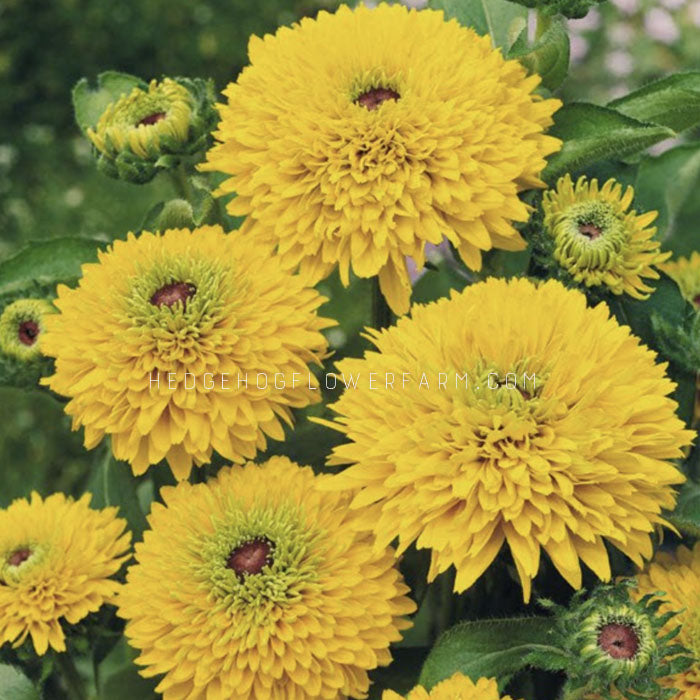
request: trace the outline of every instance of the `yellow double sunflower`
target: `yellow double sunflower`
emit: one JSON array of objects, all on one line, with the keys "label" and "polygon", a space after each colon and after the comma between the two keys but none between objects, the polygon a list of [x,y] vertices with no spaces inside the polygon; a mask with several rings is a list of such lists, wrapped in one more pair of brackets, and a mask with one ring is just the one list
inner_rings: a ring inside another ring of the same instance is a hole
[{"label": "yellow double sunflower", "polygon": [[530,211],[517,195],[525,189],[545,186],[538,176],[545,166],[545,157],[559,149],[560,141],[544,134],[561,102],[534,94],[541,78],[529,75],[517,61],[504,59],[488,39],[433,10],[411,11],[402,6],[381,3],[376,9],[342,7],[334,14],[323,13],[260,39],[252,36],[249,46],[250,64],[224,92],[228,103],[219,106],[221,119],[205,168],[229,175],[218,194],[238,193],[228,207],[232,214],[249,216],[242,229],[275,248],[285,268],[299,268],[314,284],[337,267],[346,285],[351,268],[360,278],[378,275],[382,292],[397,315],[408,311],[411,289],[405,258],[410,255],[422,267],[426,244],[449,239],[469,267],[480,269],[482,252],[495,248],[518,251],[526,246],[512,222],[527,222]]}]

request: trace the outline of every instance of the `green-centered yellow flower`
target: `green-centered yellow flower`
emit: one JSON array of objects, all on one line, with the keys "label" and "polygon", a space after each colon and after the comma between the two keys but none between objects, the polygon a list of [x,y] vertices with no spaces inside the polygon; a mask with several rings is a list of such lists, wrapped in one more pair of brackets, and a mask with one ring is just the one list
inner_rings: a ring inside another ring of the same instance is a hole
[{"label": "green-centered yellow flower", "polygon": [[100,252],[98,263],[83,265],[83,276],[75,290],[60,284],[55,303],[59,313],[47,318],[41,349],[56,360],[56,374],[42,381],[56,392],[71,399],[64,408],[73,418],[73,429],[85,426],[85,446],[92,449],[108,434],[116,457],[130,462],[135,475],[145,472],[148,466],[166,458],[177,479],[187,478],[193,465],[207,464],[214,450],[232,461],[241,462],[266,446],[266,436],[282,441],[284,433],[280,420],[291,424],[291,410],[319,400],[318,384],[308,368],[324,356],[328,344],[320,331],[332,323],[316,314],[323,297],[289,273],[251,241],[225,234],[220,227],[203,227],[195,230],[175,229],[156,235],[146,232],[114,243],[106,252]]},{"label": "green-centered yellow flower", "polygon": [[366,697],[369,670],[391,662],[390,643],[401,639],[400,631],[411,625],[402,617],[416,610],[397,568],[393,549],[376,545],[369,526],[369,513],[348,509],[351,494],[321,492],[316,485],[325,478],[280,456],[260,465],[226,468],[206,484],[190,485],[187,481],[160,491],[165,505],[154,504],[143,543],[136,544],[137,564],[129,569],[126,586],[120,597],[119,614],[127,620],[126,633],[129,643],[142,653],[136,660],[145,676],[163,676],[157,690],[167,700],[240,700],[333,699]]},{"label": "green-centered yellow flower", "polygon": [[661,266],[664,271],[676,281],[683,295],[689,302],[693,303],[696,308],[700,309],[700,252],[695,251],[687,258],[681,257],[676,260],[668,262]]},{"label": "green-centered yellow flower", "polygon": [[126,522],[116,517],[117,507],[94,511],[89,507],[90,495],[86,494],[77,502],[57,493],[44,500],[36,493],[32,493],[31,500],[19,499],[0,512],[0,645],[11,643],[18,647],[30,636],[36,653],[43,656],[49,647],[57,651],[66,651],[65,634],[62,623],[75,624],[107,602],[112,602],[120,587],[119,583],[112,579],[126,559],[131,537],[125,530]]},{"label": "green-centered yellow flower", "polygon": [[393,691],[384,691],[382,700],[511,700],[510,696],[500,696],[496,680],[492,679],[481,678],[475,683],[468,677],[460,673],[455,673],[452,677],[435,685],[430,692],[421,686],[417,686],[404,697]]},{"label": "green-centered yellow flower", "polygon": [[566,175],[558,181],[556,189],[547,191],[543,197],[544,225],[546,232],[553,240],[552,256],[561,268],[577,282],[588,287],[604,287],[615,294],[627,294],[638,299],[647,298],[654,288],[647,285],[645,279],[658,279],[659,275],[655,268],[667,260],[671,254],[661,252],[659,242],[653,238],[657,228],[650,226],[659,213],[654,211],[640,214],[630,209],[634,195],[633,187],[629,187],[623,192],[622,186],[613,179],[608,180],[601,188],[595,178],[589,182],[584,175],[574,184],[570,176]]},{"label": "green-centered yellow flower", "polygon": [[44,329],[44,317],[56,311],[49,300],[42,299],[22,298],[7,305],[0,316],[0,351],[6,355],[14,358],[23,362],[29,362],[42,358],[38,340]]},{"label": "green-centered yellow flower", "polygon": [[98,167],[108,175],[139,183],[147,182],[155,176],[159,169],[176,165],[178,157],[192,154],[206,147],[209,133],[215,122],[215,112],[212,105],[213,97],[211,86],[203,80],[174,79],[166,78],[159,82],[154,79],[147,85],[134,78],[135,85],[131,91],[108,104],[94,128],[87,128],[85,133],[94,146],[98,155]]},{"label": "green-centered yellow flower", "polygon": [[665,522],[660,512],[675,505],[674,486],[685,479],[672,463],[694,436],[674,413],[677,405],[668,395],[675,389],[655,355],[611,316],[605,303],[588,309],[584,295],[553,280],[537,285],[525,279],[505,280],[492,278],[435,303],[413,306],[412,315],[386,331],[367,331],[377,350],[360,359],[343,359],[336,368],[347,384],[354,376],[356,388],[347,389],[332,407],[338,418],[325,424],[344,432],[348,443],[336,446],[328,463],[351,466],[328,482],[328,488],[359,488],[351,507],[361,509],[377,503],[382,509],[374,523],[379,545],[399,537],[399,553],[413,543],[432,552],[429,579],[455,565],[455,591],[468,589],[490,565],[505,543],[509,547],[528,601],[543,549],[573,588],[581,588],[581,560],[603,581],[611,577],[606,540],[640,564],[652,555],[651,533]]},{"label": "green-centered yellow flower", "polygon": [[545,186],[539,177],[547,156],[560,148],[560,141],[544,134],[561,102],[532,93],[541,80],[493,48],[490,40],[432,10],[410,11],[401,6],[382,3],[376,8],[342,6],[334,15],[325,12],[262,39],[251,37],[249,49],[250,64],[224,92],[228,103],[219,106],[221,121],[215,136],[219,143],[209,152],[206,168],[230,175],[217,193],[238,193],[228,207],[232,214],[249,216],[242,229],[273,245],[286,268],[298,268],[315,283],[337,267],[345,285],[351,269],[360,277],[378,276],[381,289],[392,309],[399,314],[408,310],[411,287],[404,256],[411,256],[422,268],[426,243],[438,244],[447,236],[469,268],[480,269],[482,252],[495,248],[518,251],[526,246],[512,222],[527,222],[530,211],[517,195],[525,189]]}]

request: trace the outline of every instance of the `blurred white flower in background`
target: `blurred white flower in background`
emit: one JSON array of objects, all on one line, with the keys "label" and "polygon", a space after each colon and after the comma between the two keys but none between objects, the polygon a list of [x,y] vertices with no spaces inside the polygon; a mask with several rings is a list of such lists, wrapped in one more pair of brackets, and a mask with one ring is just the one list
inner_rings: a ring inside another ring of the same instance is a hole
[{"label": "blurred white flower in background", "polygon": [[659,7],[651,8],[645,15],[644,20],[644,26],[647,33],[651,38],[667,44],[675,43],[680,37],[680,31],[673,18],[667,10]]},{"label": "blurred white flower in background", "polygon": [[608,35],[612,43],[622,46],[627,46],[633,41],[635,34],[634,28],[629,24],[625,22],[618,22],[610,27]]},{"label": "blurred white flower in background", "polygon": [[575,32],[596,30],[600,27],[602,19],[601,12],[596,8],[592,8],[585,17],[578,19],[572,19],[568,20],[569,28]]},{"label": "blurred white flower in background", "polygon": [[689,15],[691,20],[696,26],[700,27],[700,0],[697,0],[691,4],[689,8]]},{"label": "blurred white flower in background", "polygon": [[586,39],[577,34],[570,35],[570,58],[573,63],[580,63],[584,59],[588,52],[589,48],[589,44]]},{"label": "blurred white flower in background", "polygon": [[686,4],[686,0],[661,0],[661,4],[665,7],[670,10],[676,10],[682,8]]},{"label": "blurred white flower in background", "polygon": [[606,56],[605,63],[608,70],[614,75],[618,77],[625,77],[631,74],[634,69],[634,60],[632,55],[627,51],[619,49],[612,51]]},{"label": "blurred white flower in background", "polygon": [[639,9],[639,0],[612,0],[612,3],[619,9],[626,13],[631,14],[636,13]]}]

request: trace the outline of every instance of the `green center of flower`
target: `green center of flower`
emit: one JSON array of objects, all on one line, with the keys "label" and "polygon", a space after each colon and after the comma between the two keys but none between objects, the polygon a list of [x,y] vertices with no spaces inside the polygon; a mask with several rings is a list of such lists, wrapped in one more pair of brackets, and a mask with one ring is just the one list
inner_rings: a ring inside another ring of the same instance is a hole
[{"label": "green center of flower", "polygon": [[165,285],[157,290],[151,297],[150,302],[154,305],[159,307],[166,306],[171,307],[176,303],[180,301],[185,308],[187,299],[193,296],[196,292],[196,288],[193,284],[182,282],[174,282]]},{"label": "green center of flower", "polygon": [[26,561],[30,558],[32,553],[29,548],[24,547],[14,551],[8,558],[7,563],[9,566],[16,567]]},{"label": "green center of flower", "polygon": [[388,100],[396,100],[400,99],[400,94],[394,90],[390,88],[380,86],[372,88],[359,95],[354,102],[370,111],[377,109],[382,103]]},{"label": "green center of flower", "polygon": [[265,537],[257,537],[236,547],[231,553],[227,561],[227,568],[232,570],[241,578],[245,575],[255,575],[259,574],[265,566],[270,566],[273,562],[272,555],[273,543]]},{"label": "green center of flower", "polygon": [[613,659],[621,659],[630,660],[635,658],[639,650],[640,642],[636,629],[630,624],[612,622],[602,626],[599,631],[598,636],[598,646]]},{"label": "green center of flower", "polygon": [[166,117],[166,113],[161,111],[159,112],[155,112],[144,117],[137,122],[137,125],[146,125],[144,126],[152,125],[160,121]]},{"label": "green center of flower", "polygon": [[27,320],[20,323],[18,329],[18,338],[21,343],[28,346],[32,346],[35,343],[39,333],[39,324],[32,320]]}]

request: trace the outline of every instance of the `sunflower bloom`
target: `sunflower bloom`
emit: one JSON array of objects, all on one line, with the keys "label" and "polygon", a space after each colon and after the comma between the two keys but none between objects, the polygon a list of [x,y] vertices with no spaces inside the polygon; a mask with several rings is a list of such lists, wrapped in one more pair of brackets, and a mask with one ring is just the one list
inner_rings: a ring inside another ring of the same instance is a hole
[{"label": "sunflower bloom", "polygon": [[665,593],[661,612],[681,611],[667,623],[665,631],[668,632],[680,624],[682,626],[677,640],[692,653],[695,662],[687,671],[659,680],[662,686],[679,690],[672,700],[700,700],[700,542],[691,550],[684,546],[679,546],[675,553],[658,553],[645,571],[636,578],[638,584],[636,592],[639,597],[660,591]]},{"label": "sunflower bloom", "polygon": [[418,547],[432,549],[430,580],[454,564],[456,568],[455,591],[465,591],[481,576],[506,542],[514,559],[527,602],[543,549],[563,576],[574,588],[581,588],[581,560],[603,580],[611,575],[605,539],[639,564],[652,555],[651,531],[665,523],[659,512],[675,504],[674,486],[685,478],[668,460],[679,457],[694,435],[675,415],[676,404],[668,395],[675,388],[649,349],[611,316],[605,303],[588,309],[584,295],[553,280],[537,286],[525,279],[508,281],[493,278],[431,304],[413,306],[412,315],[386,331],[367,331],[377,350],[360,359],[344,359],[336,368],[347,384],[353,376],[357,388],[347,390],[331,408],[338,414],[335,422],[324,422],[346,434],[348,442],[335,448],[328,463],[352,465],[328,482],[328,488],[359,488],[351,507],[382,506],[374,525],[380,546],[399,536],[399,554],[415,541]]},{"label": "sunflower bloom", "polygon": [[402,638],[399,631],[411,626],[402,616],[416,610],[397,569],[394,551],[389,547],[376,548],[366,515],[348,509],[349,495],[322,493],[316,485],[325,478],[280,456],[260,465],[226,468],[206,484],[192,485],[186,482],[161,490],[165,505],[155,504],[149,519],[151,528],[136,548],[137,565],[131,566],[119,606],[119,614],[127,620],[126,633],[131,645],[142,652],[136,663],[146,667],[143,676],[164,675],[157,689],[166,700],[182,698],[216,700],[268,698],[272,700],[365,697],[369,683],[367,671],[390,662],[389,644]]},{"label": "sunflower bloom", "polygon": [[37,655],[44,655],[50,647],[59,652],[66,650],[65,635],[61,623],[75,624],[108,602],[112,602],[121,584],[111,579],[128,557],[131,535],[125,531],[126,521],[116,517],[117,509],[91,510],[89,506],[91,496],[87,493],[77,502],[57,493],[44,500],[36,493],[32,493],[31,500],[19,499],[0,512],[0,646],[9,642],[19,647],[30,636]]},{"label": "sunflower bloom", "polygon": [[239,195],[227,206],[232,214],[249,216],[243,228],[275,246],[286,268],[298,268],[315,283],[338,266],[342,283],[348,284],[350,268],[359,277],[379,276],[381,291],[398,315],[408,310],[411,287],[404,257],[409,255],[422,268],[426,243],[439,244],[446,235],[470,268],[481,268],[481,252],[494,248],[518,251],[526,246],[512,222],[527,222],[530,211],[518,197],[520,191],[545,185],[539,178],[546,156],[560,149],[560,141],[544,134],[561,102],[532,94],[541,78],[528,75],[516,60],[506,61],[487,39],[434,11],[419,11],[382,3],[376,9],[342,7],[334,14],[324,13],[261,39],[253,36],[249,45],[250,66],[224,92],[229,101],[219,106],[221,121],[205,168],[230,174],[217,193]]},{"label": "sunflower bloom", "polygon": [[393,691],[384,691],[382,700],[512,700],[509,695],[501,697],[496,681],[492,679],[481,678],[475,683],[468,677],[460,673],[455,673],[452,677],[437,684],[429,691],[421,686],[417,686],[404,698]]},{"label": "sunflower bloom", "polygon": [[684,297],[688,301],[694,304],[696,308],[700,309],[700,252],[694,251],[689,258],[685,258],[681,257],[676,260],[668,262],[661,266],[664,271],[676,281]]},{"label": "sunflower bloom", "polygon": [[58,287],[56,305],[60,313],[47,317],[41,349],[56,360],[56,374],[42,381],[56,392],[71,399],[64,408],[73,418],[73,429],[85,426],[85,447],[93,448],[108,434],[116,457],[130,462],[135,475],[165,458],[177,479],[187,479],[193,464],[201,465],[210,461],[213,449],[231,461],[242,462],[266,447],[266,436],[281,440],[285,436],[279,419],[291,424],[291,410],[319,400],[317,383],[307,365],[321,360],[328,346],[321,330],[332,323],[315,313],[324,298],[287,272],[252,243],[225,234],[220,227],[169,230],[161,235],[146,233],[115,242],[94,264],[85,265],[78,288]]},{"label": "sunflower bloom", "polygon": [[577,282],[589,287],[605,287],[617,295],[625,293],[637,299],[645,299],[655,290],[642,279],[659,279],[656,268],[670,258],[671,252],[661,253],[659,242],[653,238],[657,230],[651,224],[659,213],[655,211],[639,214],[630,208],[634,195],[633,187],[628,187],[623,194],[622,186],[612,178],[599,188],[596,178],[588,182],[584,175],[574,184],[568,174],[558,181],[556,189],[547,191],[543,197],[544,225],[546,232],[553,240],[553,259]]}]

